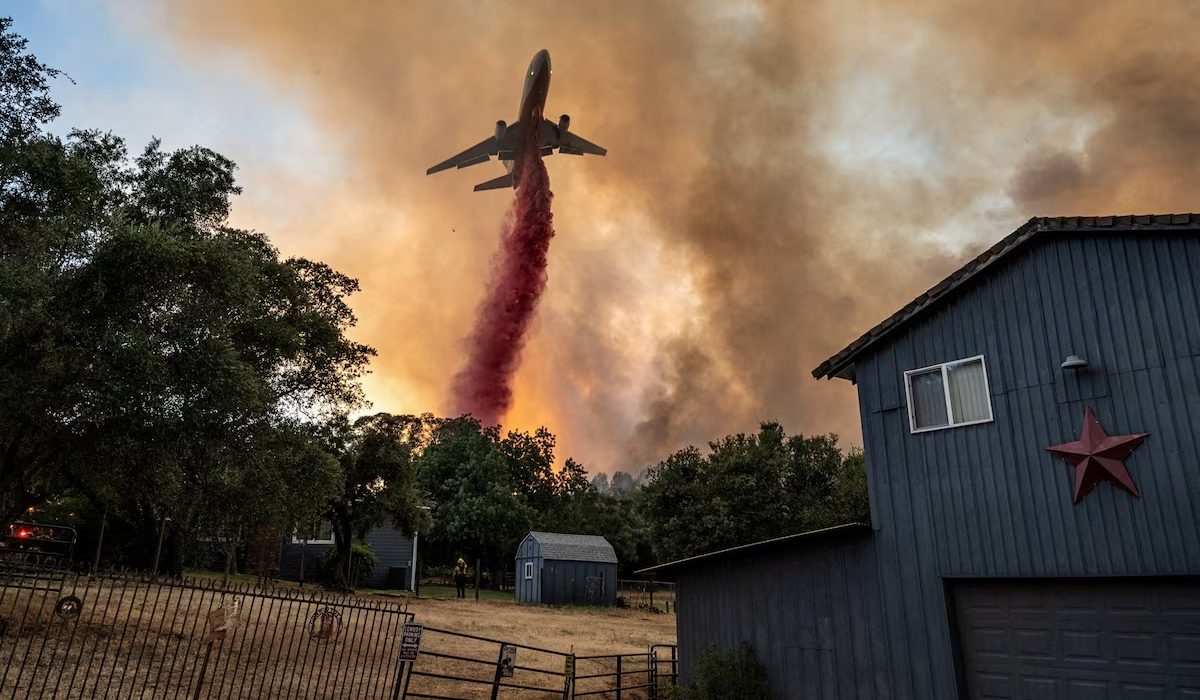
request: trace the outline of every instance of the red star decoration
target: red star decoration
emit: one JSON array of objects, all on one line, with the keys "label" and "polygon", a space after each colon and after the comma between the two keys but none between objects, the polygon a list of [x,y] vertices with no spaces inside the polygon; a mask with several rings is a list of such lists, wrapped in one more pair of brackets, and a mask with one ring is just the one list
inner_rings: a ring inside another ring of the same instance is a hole
[{"label": "red star decoration", "polygon": [[1089,406],[1085,411],[1080,440],[1051,446],[1046,449],[1075,467],[1075,480],[1074,503],[1078,503],[1085,496],[1102,480],[1110,480],[1139,499],[1140,493],[1122,461],[1149,435],[1145,433],[1116,436],[1107,435]]}]

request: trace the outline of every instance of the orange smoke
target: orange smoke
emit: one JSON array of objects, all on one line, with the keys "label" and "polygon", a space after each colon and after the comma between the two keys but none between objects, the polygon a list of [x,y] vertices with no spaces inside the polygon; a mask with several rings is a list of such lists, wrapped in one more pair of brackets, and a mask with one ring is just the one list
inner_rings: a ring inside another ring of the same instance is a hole
[{"label": "orange smoke", "polygon": [[334,5],[316,0],[215,0],[176,5],[171,28],[199,63],[218,50],[235,50],[268,88],[297,104],[324,128],[350,164],[334,185],[280,194],[291,211],[238,212],[286,248],[296,244],[362,280],[360,337],[381,350],[366,390],[380,410],[437,410],[463,354],[457,342],[468,331],[491,253],[494,221],[505,202],[469,191],[479,172],[426,180],[422,168],[484,137],[496,119],[512,119],[523,69],[535,49],[549,44],[556,70],[547,108],[572,114],[572,128],[610,149],[607,159],[549,159],[560,210],[549,287],[530,337],[508,421],[519,428],[545,423],[559,434],[562,451],[598,468],[638,468],[689,442],[698,443],[773,417],[795,432],[836,431],[856,443],[859,429],[854,389],[844,382],[815,382],[808,370],[1028,216],[1194,209],[1200,180],[1198,4],[1191,2],[880,1],[607,3],[342,2]]}]

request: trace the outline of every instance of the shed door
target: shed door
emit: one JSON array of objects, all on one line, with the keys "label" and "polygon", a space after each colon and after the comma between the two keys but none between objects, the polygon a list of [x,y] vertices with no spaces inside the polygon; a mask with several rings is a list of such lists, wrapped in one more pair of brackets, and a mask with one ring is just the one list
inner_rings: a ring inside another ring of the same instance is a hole
[{"label": "shed door", "polygon": [[1132,579],[1124,581],[1074,579],[1049,582],[1022,581],[958,583],[953,590],[964,680],[969,698],[1023,699],[1136,700],[1182,699],[1200,700],[1200,582],[1194,580]]}]

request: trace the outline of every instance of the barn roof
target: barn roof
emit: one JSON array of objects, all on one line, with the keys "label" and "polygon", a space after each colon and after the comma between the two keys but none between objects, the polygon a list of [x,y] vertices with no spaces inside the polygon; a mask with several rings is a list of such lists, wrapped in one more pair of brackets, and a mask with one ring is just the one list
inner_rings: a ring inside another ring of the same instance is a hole
[{"label": "barn roof", "polygon": [[736,554],[762,549],[781,544],[813,540],[868,533],[872,529],[869,524],[855,522],[778,537],[706,553],[646,568],[634,573],[641,574],[661,573],[677,569],[683,566]]},{"label": "barn roof", "polygon": [[1108,233],[1117,231],[1144,232],[1200,228],[1200,214],[1178,214],[1138,215],[1091,217],[1035,217],[966,264],[822,363],[812,373],[815,378],[834,378],[853,379],[854,360],[862,353],[877,344],[934,305],[970,279],[992,268],[996,262],[1006,257],[1035,237],[1060,233]]},{"label": "barn roof", "polygon": [[583,535],[532,531],[528,535],[540,544],[542,558],[554,560],[596,562],[603,563],[619,563],[612,545],[603,537],[598,535]]}]

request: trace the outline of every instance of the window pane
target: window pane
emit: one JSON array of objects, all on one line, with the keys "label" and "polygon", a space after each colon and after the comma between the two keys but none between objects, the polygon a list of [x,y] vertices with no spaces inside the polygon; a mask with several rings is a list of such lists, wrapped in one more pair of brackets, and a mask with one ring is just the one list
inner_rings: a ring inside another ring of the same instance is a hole
[{"label": "window pane", "polygon": [[911,410],[914,420],[915,428],[920,429],[948,425],[948,420],[941,372],[940,368],[917,374],[909,375],[909,379],[912,404]]},{"label": "window pane", "polygon": [[982,360],[975,360],[970,362],[948,366],[947,371],[951,404],[956,424],[991,419],[989,394]]}]

